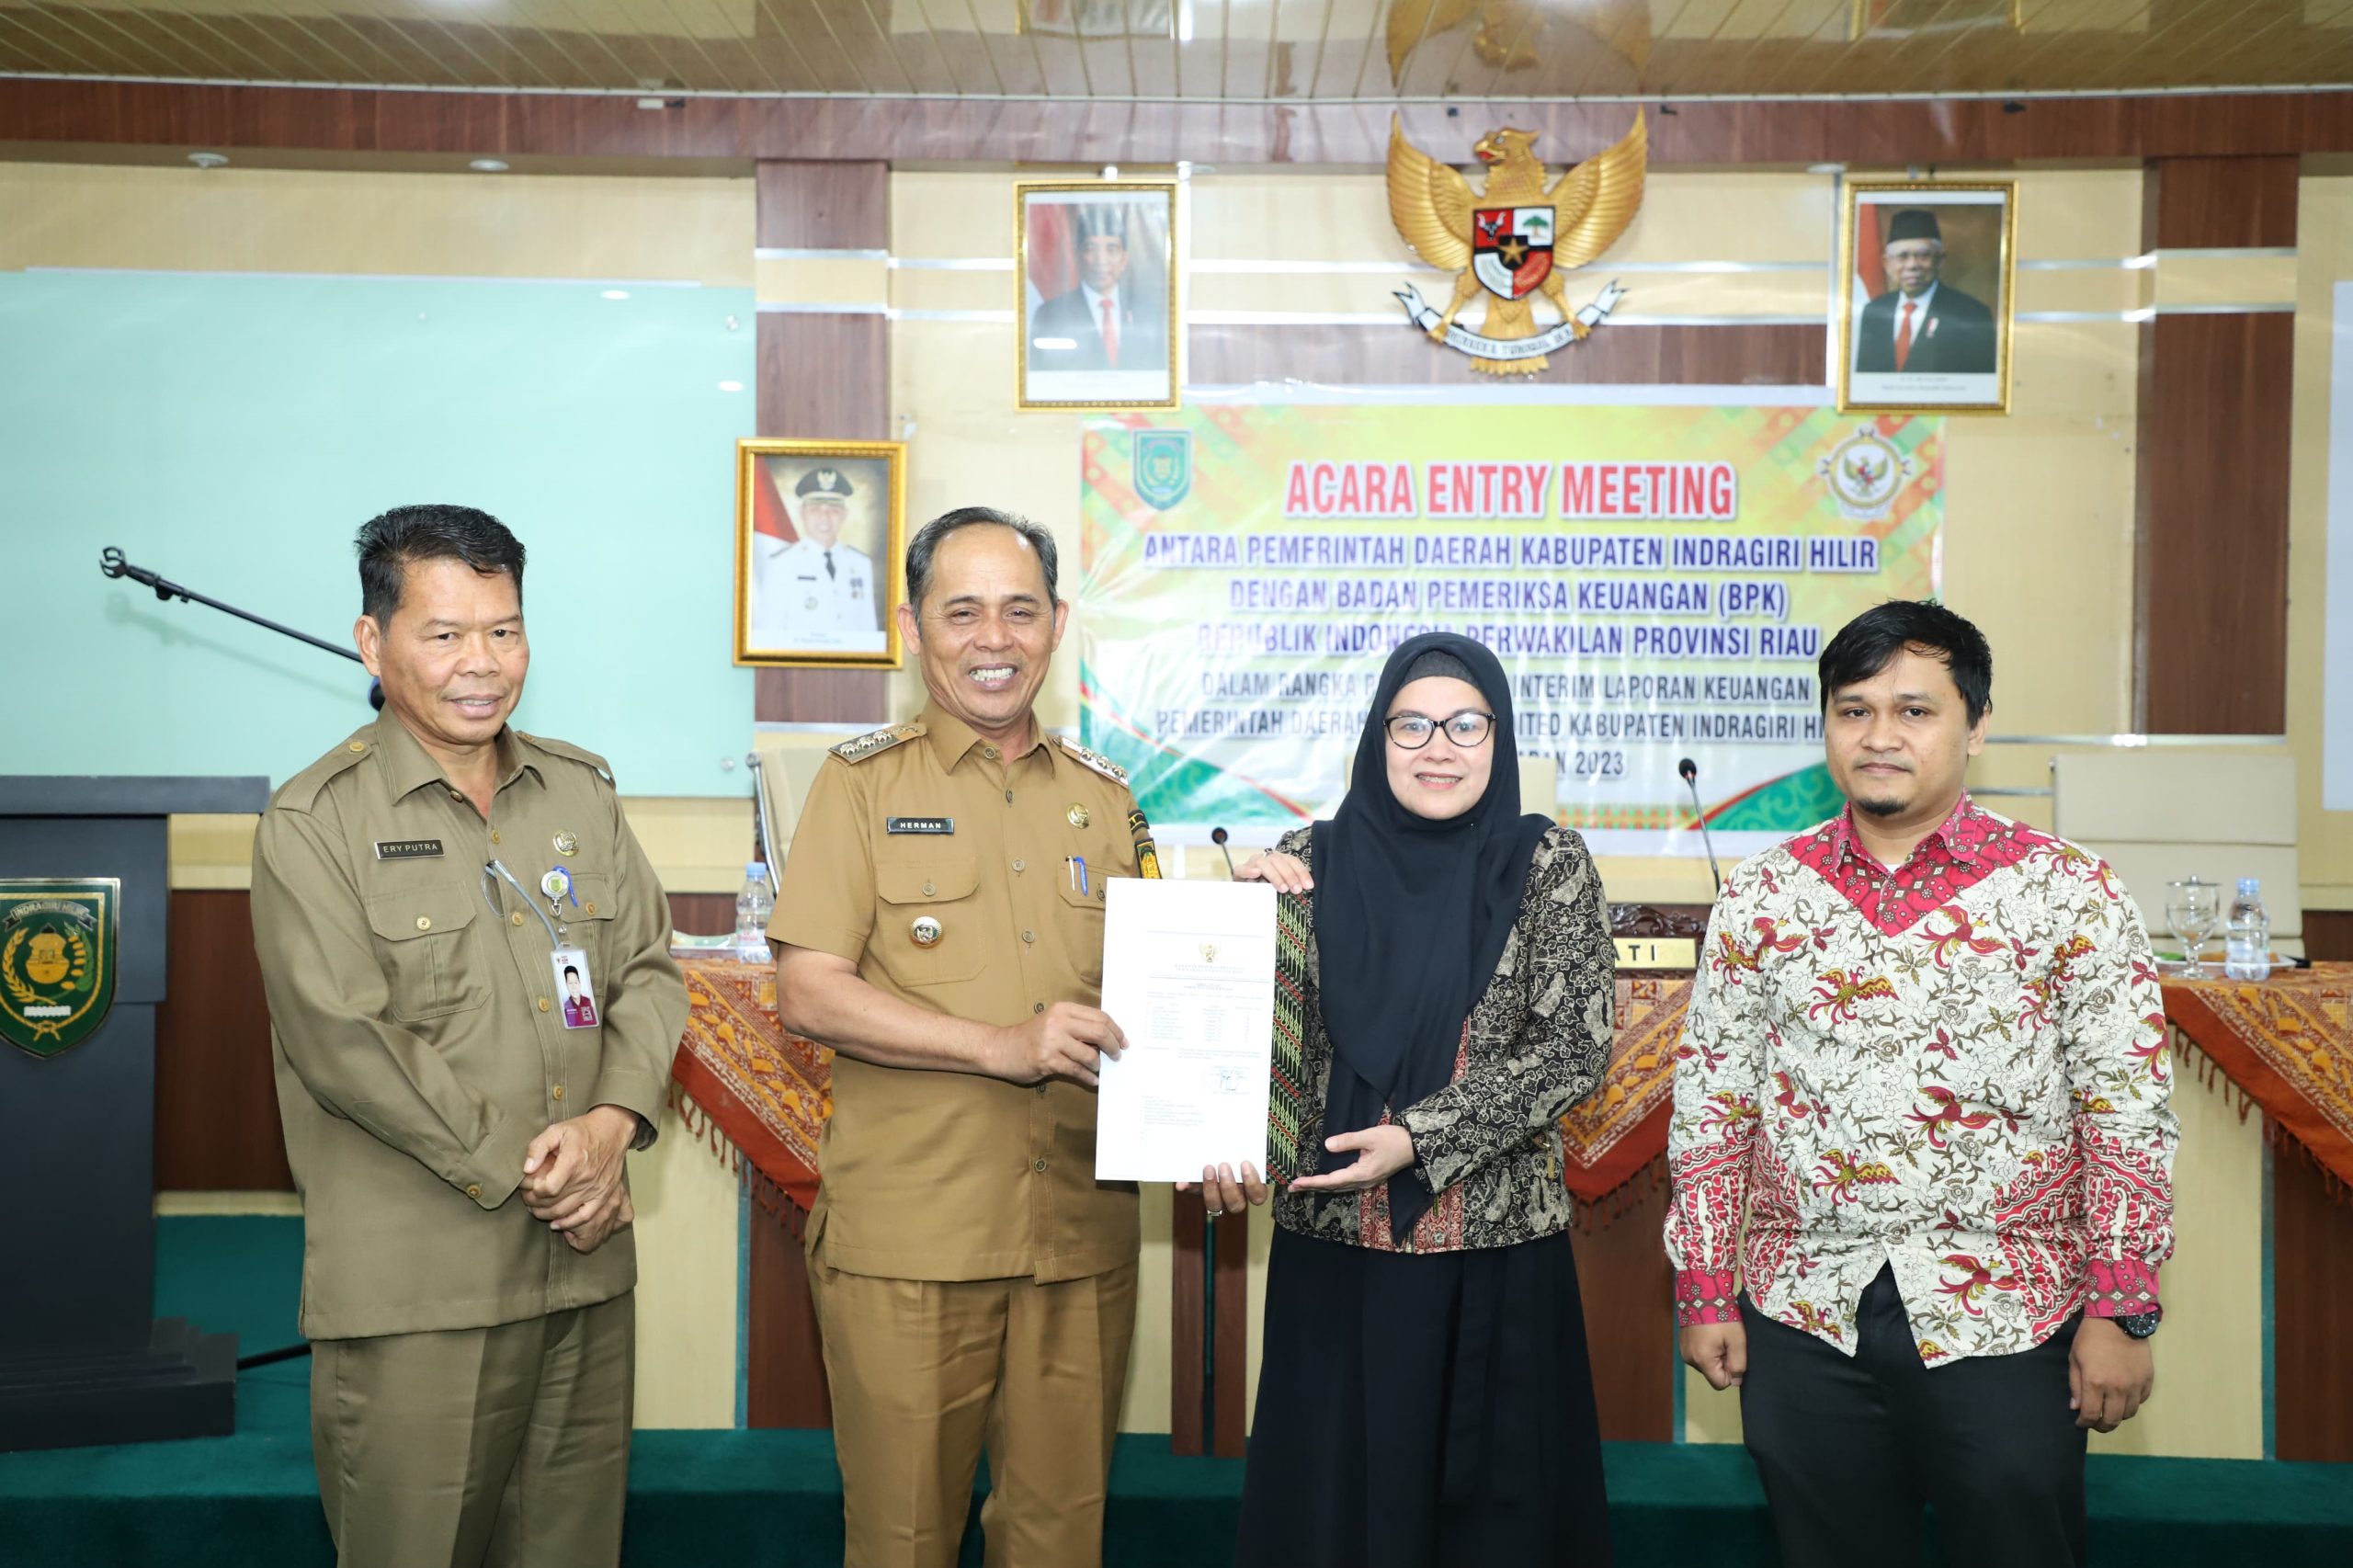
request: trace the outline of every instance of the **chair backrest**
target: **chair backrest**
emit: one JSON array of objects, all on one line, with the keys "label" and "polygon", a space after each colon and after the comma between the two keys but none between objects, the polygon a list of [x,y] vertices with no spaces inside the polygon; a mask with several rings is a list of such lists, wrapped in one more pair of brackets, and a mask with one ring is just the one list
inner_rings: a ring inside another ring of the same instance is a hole
[{"label": "chair backrest", "polygon": [[779,842],[768,847],[779,874],[795,834],[799,812],[832,745],[842,738],[831,733],[763,733],[756,743],[762,758],[762,780],[767,792],[770,814]]},{"label": "chair backrest", "polygon": [[2058,754],[2052,761],[2054,832],[2108,860],[2134,898],[2152,933],[2165,939],[2167,882],[2193,876],[2221,885],[2225,908],[2240,877],[2258,877],[2276,946],[2301,953],[2302,915],[2297,844],[2297,798],[2294,757],[2284,749],[2186,750],[2168,748],[2118,748]]}]

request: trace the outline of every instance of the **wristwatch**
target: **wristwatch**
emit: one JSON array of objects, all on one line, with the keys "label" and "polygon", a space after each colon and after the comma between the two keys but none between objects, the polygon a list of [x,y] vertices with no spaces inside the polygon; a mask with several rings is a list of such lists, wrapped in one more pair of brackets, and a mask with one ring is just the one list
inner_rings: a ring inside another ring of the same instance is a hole
[{"label": "wristwatch", "polygon": [[2162,1316],[2162,1308],[2152,1307],[2148,1312],[2115,1314],[2112,1320],[2125,1334],[2137,1340],[2146,1340],[2157,1331]]}]

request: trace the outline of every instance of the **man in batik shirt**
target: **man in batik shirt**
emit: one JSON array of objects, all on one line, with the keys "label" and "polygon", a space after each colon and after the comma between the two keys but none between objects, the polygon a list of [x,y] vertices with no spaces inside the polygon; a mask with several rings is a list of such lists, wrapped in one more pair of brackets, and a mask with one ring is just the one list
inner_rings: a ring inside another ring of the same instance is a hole
[{"label": "man in batik shirt", "polygon": [[2126,1421],[2150,1394],[2158,1267],[2171,1252],[2170,1168],[2176,1142],[2160,994],[2142,920],[2109,867],[2075,846],[1975,807],[1962,787],[1990,710],[1991,653],[1974,626],[1935,604],[1886,603],[1848,624],[1820,656],[1828,769],[1850,804],[1841,816],[1745,861],[1725,883],[1714,910],[1676,1069],[1668,1226],[1683,1358],[1720,1389],[1733,1386],[1788,1563],[1912,1564],[1927,1503],[1975,1561],[2028,1568],[2085,1562],[2085,1434]]}]

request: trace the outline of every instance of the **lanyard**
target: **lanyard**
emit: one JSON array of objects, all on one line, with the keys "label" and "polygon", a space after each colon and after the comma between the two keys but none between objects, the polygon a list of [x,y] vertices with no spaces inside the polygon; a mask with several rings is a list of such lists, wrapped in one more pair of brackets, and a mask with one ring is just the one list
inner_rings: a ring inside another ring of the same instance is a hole
[{"label": "lanyard", "polygon": [[484,897],[495,915],[503,913],[489,880],[494,874],[511,887],[547,929],[553,949],[560,949],[565,947],[568,928],[558,926],[540,910],[519,882],[499,859],[493,859],[483,867],[483,875]]}]

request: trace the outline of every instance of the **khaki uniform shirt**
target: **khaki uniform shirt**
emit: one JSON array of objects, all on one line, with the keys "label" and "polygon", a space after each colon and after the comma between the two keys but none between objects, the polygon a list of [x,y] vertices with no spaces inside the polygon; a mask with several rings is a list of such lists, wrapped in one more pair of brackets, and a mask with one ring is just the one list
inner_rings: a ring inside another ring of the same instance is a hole
[{"label": "khaki uniform shirt", "polygon": [[[306,1222],[301,1328],[312,1339],[488,1326],[591,1304],[624,1294],[635,1284],[634,1240],[626,1229],[584,1256],[529,1213],[517,1192],[527,1145],[550,1124],[610,1103],[655,1122],[688,1009],[682,976],[668,953],[667,899],[627,824],[602,760],[571,746],[507,730],[499,737],[500,783],[486,822],[397,720],[386,714],[284,785],[261,820],[256,844],[251,909],[270,1015],[280,1114]],[[540,881],[553,865],[569,870],[575,900],[560,915],[568,944],[588,955],[598,1026],[567,1030],[548,929],[512,888],[483,871],[496,858],[547,914]]]},{"label": "khaki uniform shirt", "polygon": [[[1117,767],[1066,742],[1040,740],[1017,757],[1006,756],[934,703],[915,722],[848,742],[824,761],[799,819],[769,931],[771,940],[851,960],[867,983],[919,1007],[997,1026],[1017,1025],[1054,1002],[1099,1003],[1107,878],[1137,875],[1131,795]],[[1086,1278],[1135,1261],[1139,1246],[1136,1187],[1095,1181],[1096,1102],[1092,1091],[1061,1080],[1030,1086],[968,1074],[889,1067],[835,1057],[833,1109],[821,1147],[822,1187],[809,1228],[810,1247],[826,1266],[849,1273],[938,1281],[1034,1276],[1040,1283]],[[916,923],[937,922],[937,940],[919,942]]]}]

